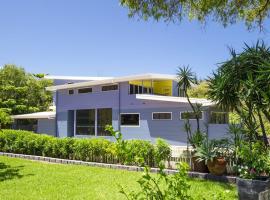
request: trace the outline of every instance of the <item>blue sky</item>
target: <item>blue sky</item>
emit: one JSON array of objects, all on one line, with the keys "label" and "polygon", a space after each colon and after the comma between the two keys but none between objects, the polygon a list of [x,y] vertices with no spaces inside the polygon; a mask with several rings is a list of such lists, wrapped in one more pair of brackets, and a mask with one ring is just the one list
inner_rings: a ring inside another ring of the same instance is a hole
[{"label": "blue sky", "polygon": [[242,23],[224,28],[219,24],[210,22],[204,27],[197,22],[186,22],[179,24],[169,24],[161,22],[145,21],[127,18],[128,10],[120,6],[117,0],[36,0],[2,0],[0,8],[0,65],[10,63],[22,66],[28,71],[34,73],[48,73],[52,75],[113,76],[118,76],[130,74],[138,74],[151,72],[156,73],[164,73],[175,74],[177,66],[190,65],[201,78],[208,76],[216,68],[216,64],[225,60],[229,57],[227,47],[230,46],[240,50],[245,42],[249,44],[255,43],[259,39],[263,39],[270,45],[269,32],[259,33],[258,29],[249,32]]}]

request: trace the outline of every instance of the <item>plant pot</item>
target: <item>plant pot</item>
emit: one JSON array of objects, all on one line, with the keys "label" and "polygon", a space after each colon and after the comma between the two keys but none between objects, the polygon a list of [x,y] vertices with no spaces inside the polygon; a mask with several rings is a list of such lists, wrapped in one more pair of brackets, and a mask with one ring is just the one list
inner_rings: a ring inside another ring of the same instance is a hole
[{"label": "plant pot", "polygon": [[270,189],[270,183],[269,179],[265,180],[259,180],[247,179],[237,178],[236,181],[237,186],[238,190],[238,196],[240,200],[254,200],[265,199],[263,198],[259,198],[261,192],[265,191]]},{"label": "plant pot", "polygon": [[198,172],[207,173],[209,172],[207,166],[204,161],[197,161],[198,157],[194,156],[192,157],[193,169],[191,170]]},{"label": "plant pot", "polygon": [[227,164],[225,159],[223,158],[216,158],[212,161],[208,161],[207,164],[207,166],[209,170],[210,173],[214,175],[218,175],[219,176],[224,174],[226,170],[226,164]]}]

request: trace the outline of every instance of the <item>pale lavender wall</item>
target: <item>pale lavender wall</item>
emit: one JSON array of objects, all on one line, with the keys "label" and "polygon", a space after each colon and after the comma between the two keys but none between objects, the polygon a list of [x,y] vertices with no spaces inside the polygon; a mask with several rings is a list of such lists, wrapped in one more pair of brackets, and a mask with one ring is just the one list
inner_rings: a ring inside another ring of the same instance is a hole
[{"label": "pale lavender wall", "polygon": [[[77,94],[76,89],[74,95],[68,95],[67,90],[58,91],[57,100],[57,132],[59,137],[73,136],[73,121],[72,116],[73,110],[82,109],[105,108],[113,108],[113,125],[115,129],[119,129],[119,113],[140,113],[140,127],[120,127],[120,129],[125,139],[143,139],[153,141],[159,137],[166,139],[170,144],[177,145],[183,145],[186,141],[186,134],[183,128],[184,124],[184,120],[180,120],[180,112],[191,110],[190,106],[187,104],[181,103],[154,101],[136,99],[135,95],[129,95],[128,92],[129,87],[128,83],[121,83],[119,86],[119,90],[102,92],[101,90],[101,86],[93,86],[93,93],[81,94]],[[172,112],[173,118],[172,120],[168,120],[152,121],[152,112]],[[201,127],[203,127],[207,121],[207,112],[204,112],[204,118],[201,122]],[[195,129],[196,124],[195,120],[191,120],[192,127]]]}]

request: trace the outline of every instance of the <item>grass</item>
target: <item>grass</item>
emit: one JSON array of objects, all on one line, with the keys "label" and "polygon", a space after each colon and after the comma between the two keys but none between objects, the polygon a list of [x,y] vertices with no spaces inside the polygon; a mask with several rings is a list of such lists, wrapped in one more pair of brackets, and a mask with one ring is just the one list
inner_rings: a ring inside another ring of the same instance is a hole
[{"label": "grass", "polygon": [[[139,189],[139,185],[136,181],[140,178],[142,172],[132,172],[128,171],[102,168],[83,166],[73,165],[55,164],[0,156],[0,196],[1,200],[33,200],[55,200],[70,199],[75,200],[116,199],[118,200],[125,199],[123,195],[119,193],[119,184],[123,186],[129,191]],[[191,188],[190,193],[194,199],[202,199],[204,198],[208,200],[215,199],[221,199],[216,195],[222,192],[222,196],[226,199],[237,199],[235,186],[221,183],[195,179],[190,179]]]}]

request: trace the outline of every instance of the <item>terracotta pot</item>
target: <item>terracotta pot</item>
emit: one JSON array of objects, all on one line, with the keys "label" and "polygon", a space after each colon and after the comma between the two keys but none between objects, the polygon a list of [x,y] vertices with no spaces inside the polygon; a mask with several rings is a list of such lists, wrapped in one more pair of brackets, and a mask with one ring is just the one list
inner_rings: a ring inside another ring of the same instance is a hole
[{"label": "terracotta pot", "polygon": [[198,157],[194,156],[192,158],[193,169],[192,170],[197,172],[208,173],[209,171],[207,167],[207,166],[204,161],[197,161]]},{"label": "terracotta pot", "polygon": [[216,158],[212,161],[208,161],[207,164],[207,166],[211,174],[220,176],[221,175],[225,173],[226,169],[226,160],[223,158]]}]

